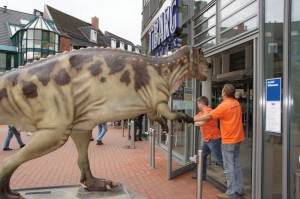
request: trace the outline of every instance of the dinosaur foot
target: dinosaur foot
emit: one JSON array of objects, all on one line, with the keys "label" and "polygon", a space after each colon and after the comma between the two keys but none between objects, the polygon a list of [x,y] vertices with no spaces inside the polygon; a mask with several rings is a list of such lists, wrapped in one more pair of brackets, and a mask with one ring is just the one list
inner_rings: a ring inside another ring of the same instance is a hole
[{"label": "dinosaur foot", "polygon": [[0,199],[24,199],[24,197],[20,194],[11,190],[8,182],[4,183],[0,188]]},{"label": "dinosaur foot", "polygon": [[24,199],[24,198],[21,194],[13,192],[9,193],[7,192],[3,192],[5,193],[0,193],[0,198],[3,199]]},{"label": "dinosaur foot", "polygon": [[112,181],[110,180],[94,178],[91,183],[80,184],[87,190],[90,191],[116,191],[120,186],[121,185],[117,182]]}]

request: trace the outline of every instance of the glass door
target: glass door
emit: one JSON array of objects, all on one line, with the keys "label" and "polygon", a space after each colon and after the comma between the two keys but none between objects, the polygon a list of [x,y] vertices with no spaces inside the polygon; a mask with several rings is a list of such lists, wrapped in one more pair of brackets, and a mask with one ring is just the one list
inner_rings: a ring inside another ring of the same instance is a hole
[{"label": "glass door", "polygon": [[[169,121],[169,132],[166,136],[161,135],[161,145],[167,148],[168,154],[168,171],[167,178],[170,179],[189,170],[190,170],[196,166],[195,163],[191,162],[190,158],[194,153],[194,143],[195,137],[193,133],[194,126],[184,123],[180,123],[177,121]],[[171,96],[170,102],[170,107],[172,111],[178,112],[182,112],[188,115],[193,117],[195,112],[195,94],[194,95],[195,90],[193,85],[195,80],[189,79]]]}]

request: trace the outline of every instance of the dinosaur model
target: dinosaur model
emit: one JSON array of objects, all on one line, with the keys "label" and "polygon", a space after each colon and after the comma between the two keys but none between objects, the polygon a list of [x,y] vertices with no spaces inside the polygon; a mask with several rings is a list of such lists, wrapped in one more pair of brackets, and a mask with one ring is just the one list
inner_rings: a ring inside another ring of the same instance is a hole
[{"label": "dinosaur model", "polygon": [[15,126],[18,131],[28,131],[34,133],[24,148],[5,160],[0,168],[0,199],[7,199],[24,198],[10,188],[10,179],[13,173],[21,164],[49,153],[59,148],[66,143],[69,137],[73,139],[78,151],[78,163],[81,173],[80,183],[89,191],[102,191],[109,190],[119,184],[109,180],[94,178],[89,167],[88,148],[92,131],[97,124],[112,121],[135,117],[140,114],[147,113],[149,118],[160,123],[164,131],[168,131],[167,122],[155,113],[159,112],[167,120],[183,119],[187,117],[184,113],[172,113],[168,106],[169,97],[182,83],[187,78],[193,77],[203,81],[207,77],[201,72],[207,69],[206,61],[203,55],[196,49],[189,46],[184,46],[169,56],[163,57],[154,57],[117,49],[101,48],[89,48],[58,54],[26,65],[0,75],[0,124],[10,124]]}]

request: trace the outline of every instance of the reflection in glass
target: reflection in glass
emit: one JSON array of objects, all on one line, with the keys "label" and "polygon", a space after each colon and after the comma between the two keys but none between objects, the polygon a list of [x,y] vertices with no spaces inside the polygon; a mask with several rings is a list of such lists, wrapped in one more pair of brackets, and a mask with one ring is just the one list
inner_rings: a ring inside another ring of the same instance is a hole
[{"label": "reflection in glass", "polygon": [[195,25],[196,25],[204,21],[208,18],[212,16],[212,15],[216,13],[216,7],[215,5],[213,6],[204,13],[195,19]]},{"label": "reflection in glass", "polygon": [[212,1],[210,0],[195,0],[194,3],[194,12],[195,14],[199,12],[200,10],[201,12],[201,8],[202,9],[210,2]]},{"label": "reflection in glass", "polygon": [[300,169],[300,165],[298,161],[300,152],[300,94],[299,90],[300,80],[300,36],[300,17],[299,13],[300,1],[293,0],[291,8],[291,21],[290,44],[290,57],[289,57],[291,65],[290,72],[290,85],[291,101],[292,101],[290,109],[290,116],[289,127],[290,131],[289,142],[290,144],[289,149],[289,153],[288,157],[290,157],[289,162],[289,169],[288,167],[289,175],[289,180],[288,185],[289,189],[288,191],[289,195],[288,198],[295,198],[294,189],[295,186],[294,181],[294,174],[297,169]]},{"label": "reflection in glass", "polygon": [[216,39],[215,38],[213,39],[208,41],[201,45],[201,49],[204,50],[208,49],[216,45]]},{"label": "reflection in glass", "polygon": [[[284,0],[265,0],[265,13],[264,20],[265,18],[264,31],[264,49],[263,56],[264,62],[263,66],[264,72],[264,79],[267,79],[279,77],[283,78],[283,23],[278,23],[279,21],[283,21],[283,6]],[[283,158],[282,151],[282,134],[273,133],[263,130],[263,165],[262,172],[263,176],[262,189],[262,198],[267,199],[272,199],[275,197],[281,198],[282,194],[282,162]],[[274,6],[280,7],[280,12],[274,12]],[[276,49],[269,47],[271,46],[277,46]]]},{"label": "reflection in glass", "polygon": [[234,1],[223,9],[223,11],[222,9],[220,13],[221,17],[221,21],[222,20],[227,17],[231,14],[242,8],[242,7],[246,5],[250,2],[254,0],[246,0],[240,1],[236,0],[238,1]]},{"label": "reflection in glass", "polygon": [[34,37],[34,30],[28,30],[27,33],[28,31],[28,35],[27,39],[33,39]]},{"label": "reflection in glass", "polygon": [[200,35],[194,38],[194,43],[197,44],[202,42],[207,39],[209,39],[216,36],[216,29],[215,27],[213,28],[209,29],[211,30],[206,31]]},{"label": "reflection in glass", "polygon": [[196,35],[210,27],[216,24],[216,17],[215,15],[200,25],[195,28],[194,31],[194,35]]},{"label": "reflection in glass", "polygon": [[228,41],[226,40],[230,39],[235,36],[247,31],[250,31],[258,27],[258,21],[257,16],[253,18],[232,28],[221,34],[221,42]]},{"label": "reflection in glass", "polygon": [[221,8],[222,8],[230,2],[235,0],[220,0],[220,4]]},{"label": "reflection in glass", "polygon": [[252,15],[257,13],[258,10],[257,3],[256,1],[245,8],[241,10],[225,20],[221,22],[221,31],[222,31],[232,26],[241,22]]}]

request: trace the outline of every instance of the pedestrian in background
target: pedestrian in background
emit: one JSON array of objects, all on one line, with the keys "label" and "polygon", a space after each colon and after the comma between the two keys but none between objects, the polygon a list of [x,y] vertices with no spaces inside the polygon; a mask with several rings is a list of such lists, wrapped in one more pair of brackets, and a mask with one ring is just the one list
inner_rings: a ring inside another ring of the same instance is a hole
[{"label": "pedestrian in background", "polygon": [[[134,124],[134,131],[133,133],[135,142],[136,141],[142,141],[142,128],[143,124],[142,126],[143,120],[143,114],[139,115],[137,117],[133,118]],[[137,128],[139,128],[139,132],[137,136]],[[137,137],[138,135],[138,139]]]},{"label": "pedestrian in background", "polygon": [[234,98],[235,94],[235,87],[230,84],[225,84],[222,90],[222,94],[223,102],[220,104],[213,110],[209,113],[199,117],[194,117],[194,121],[197,125],[197,122],[203,123],[210,119],[220,119],[220,126],[222,141],[222,151],[224,170],[227,180],[227,188],[226,193],[218,194],[218,198],[225,199],[236,198],[238,194],[238,196],[244,195],[244,189],[243,176],[240,161],[240,145],[244,139],[244,133],[242,119],[242,108],[239,102]]},{"label": "pedestrian in background", "polygon": [[[206,180],[207,168],[207,158],[210,153],[213,155],[216,161],[217,165],[218,165],[223,168],[223,162],[221,148],[221,134],[216,119],[210,119],[203,125],[198,125],[196,121],[195,125],[200,127],[201,132],[203,139],[201,147],[203,154],[202,156],[203,168],[202,180]],[[203,115],[208,114],[212,111],[211,107],[208,106],[209,104],[208,98],[204,96],[200,96],[202,97],[197,98],[196,103],[197,101],[197,106],[200,112],[194,117],[199,117]],[[193,175],[192,177],[193,179],[197,179],[197,175]]]},{"label": "pedestrian in background", "polygon": [[107,127],[107,123],[101,123],[103,124],[98,124],[98,129],[97,140],[96,145],[101,145],[103,144],[102,139],[106,133],[108,129]]},{"label": "pedestrian in background", "polygon": [[23,148],[25,145],[22,140],[21,137],[20,133],[19,133],[13,125],[8,125],[8,134],[5,140],[3,148],[3,151],[9,151],[13,149],[9,148],[10,141],[12,138],[14,134],[19,144],[20,148]]}]

